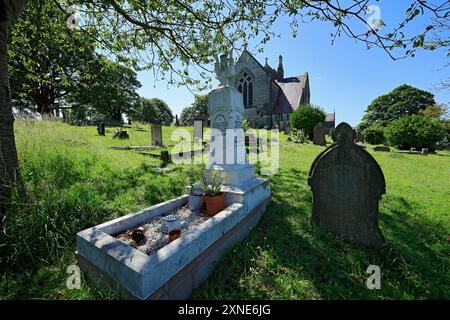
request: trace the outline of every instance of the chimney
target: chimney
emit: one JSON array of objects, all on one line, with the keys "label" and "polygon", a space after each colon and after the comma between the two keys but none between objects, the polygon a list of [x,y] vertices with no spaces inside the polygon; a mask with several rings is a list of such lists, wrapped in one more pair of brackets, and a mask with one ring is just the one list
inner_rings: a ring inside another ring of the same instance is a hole
[{"label": "chimney", "polygon": [[283,63],[283,59],[282,55],[279,55],[279,62],[277,70],[278,80],[281,81],[284,79],[284,72]]}]

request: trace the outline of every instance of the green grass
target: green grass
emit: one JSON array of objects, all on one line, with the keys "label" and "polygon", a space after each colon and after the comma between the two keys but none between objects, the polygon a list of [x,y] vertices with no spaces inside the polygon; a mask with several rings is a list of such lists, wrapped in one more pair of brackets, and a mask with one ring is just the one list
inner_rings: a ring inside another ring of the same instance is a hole
[{"label": "green grass", "polygon": [[[354,248],[320,228],[309,223],[311,208],[311,193],[307,183],[307,174],[312,161],[323,148],[309,144],[301,145],[286,141],[286,137],[281,135],[280,171],[271,177],[272,201],[259,224],[244,241],[225,254],[212,274],[193,294],[193,298],[204,299],[448,299],[450,295],[450,245],[449,227],[450,197],[450,153],[444,152],[427,156],[387,153],[372,153],[381,166],[386,179],[387,191],[381,202],[380,226],[388,244],[380,250],[362,250]],[[190,179],[200,179],[202,166],[170,165],[173,171],[160,173],[154,169],[161,165],[160,160],[127,151],[110,150],[112,145],[149,145],[150,136],[147,126],[145,132],[130,130],[130,141],[111,140],[112,128],[108,128],[107,137],[97,136],[95,127],[76,127],[56,122],[19,122],[15,125],[20,160],[30,197],[30,205],[25,207],[18,202],[5,221],[5,233],[0,234],[0,298],[89,299],[115,299],[118,293],[105,291],[93,282],[83,279],[81,290],[69,290],[66,286],[66,267],[75,262],[75,233],[85,228],[182,194]],[[372,264],[380,266],[382,289],[373,291],[366,288],[366,268]],[[174,128],[164,127],[163,138],[167,144]]]}]

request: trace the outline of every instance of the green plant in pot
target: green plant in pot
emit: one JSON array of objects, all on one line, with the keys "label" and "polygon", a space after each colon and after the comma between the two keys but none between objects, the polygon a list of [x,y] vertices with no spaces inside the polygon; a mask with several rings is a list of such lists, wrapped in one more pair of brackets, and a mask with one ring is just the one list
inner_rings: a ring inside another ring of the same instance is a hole
[{"label": "green plant in pot", "polygon": [[218,213],[224,209],[224,194],[221,190],[223,179],[222,175],[214,172],[212,174],[211,184],[208,183],[205,177],[203,178],[204,196],[204,201],[206,205],[208,216],[213,216]]}]

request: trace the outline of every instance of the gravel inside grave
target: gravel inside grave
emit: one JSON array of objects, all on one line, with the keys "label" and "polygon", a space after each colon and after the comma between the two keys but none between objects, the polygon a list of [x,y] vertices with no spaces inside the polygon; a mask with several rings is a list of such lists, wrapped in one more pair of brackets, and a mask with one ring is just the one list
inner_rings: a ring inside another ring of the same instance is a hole
[{"label": "gravel inside grave", "polygon": [[[163,218],[168,215],[173,215],[177,216],[181,224],[181,236],[193,230],[197,226],[204,222],[209,218],[205,211],[193,212],[186,206],[183,207],[158,217],[152,219],[145,223],[128,230],[115,236],[119,240],[148,255],[156,251],[169,243],[169,234],[162,232]],[[144,227],[145,230],[144,234],[146,238],[137,244],[131,237],[131,232],[137,227]]]}]

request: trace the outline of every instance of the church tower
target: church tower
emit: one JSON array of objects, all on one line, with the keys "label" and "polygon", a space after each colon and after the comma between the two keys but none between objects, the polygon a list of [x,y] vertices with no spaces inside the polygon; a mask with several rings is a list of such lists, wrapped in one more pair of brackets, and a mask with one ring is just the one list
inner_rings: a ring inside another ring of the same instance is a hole
[{"label": "church tower", "polygon": [[277,73],[278,81],[283,81],[284,77],[283,59],[282,55],[279,55],[279,62],[277,70]]}]

